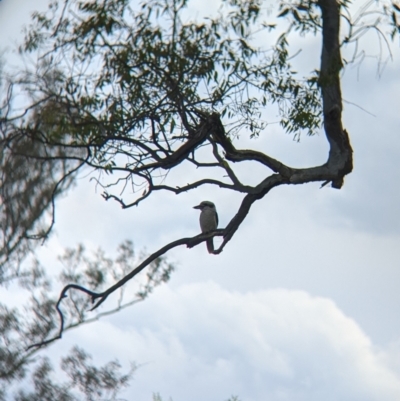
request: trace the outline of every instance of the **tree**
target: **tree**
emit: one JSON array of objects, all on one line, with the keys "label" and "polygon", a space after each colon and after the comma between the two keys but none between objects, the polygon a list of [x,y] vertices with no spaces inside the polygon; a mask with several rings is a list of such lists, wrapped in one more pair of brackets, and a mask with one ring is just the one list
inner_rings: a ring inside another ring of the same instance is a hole
[{"label": "tree", "polygon": [[[136,368],[133,363],[130,371],[125,374],[120,373],[121,366],[118,361],[113,361],[100,368],[90,364],[90,356],[79,347],[74,347],[69,355],[62,359],[61,366],[69,378],[69,382],[62,385],[55,383],[52,377],[52,367],[48,359],[36,356],[40,348],[31,347],[32,342],[40,342],[54,331],[58,325],[58,315],[55,308],[57,297],[51,289],[63,285],[72,281],[78,285],[85,286],[95,289],[104,287],[124,276],[143,254],[139,255],[135,254],[132,242],[126,241],[118,247],[116,258],[108,258],[101,249],[91,256],[81,244],[75,249],[67,249],[59,259],[63,267],[56,280],[48,274],[37,259],[33,259],[30,264],[18,272],[18,276],[0,281],[1,285],[21,286],[28,295],[28,301],[22,306],[11,307],[0,303],[0,384],[4,385],[3,391],[6,395],[10,383],[24,379],[29,367],[35,367],[32,376],[33,392],[26,393],[26,389],[21,388],[14,399],[19,401],[26,400],[52,400],[56,399],[75,400],[92,400],[107,396],[114,400],[119,391],[127,385]],[[105,316],[112,314],[146,299],[153,289],[169,279],[173,266],[163,258],[159,258],[150,265],[146,277],[141,278],[129,292],[129,297],[121,287],[114,306],[93,316],[87,313],[90,303],[87,297],[72,293],[63,305],[63,318],[64,330],[69,330],[84,324],[94,322]]]},{"label": "tree", "polygon": [[[199,21],[189,19],[185,14],[187,0],[149,0],[132,9],[128,0],[90,1],[51,1],[47,13],[35,13],[20,52],[33,62],[25,69],[5,77],[2,83],[5,95],[0,115],[2,180],[1,185],[1,217],[2,240],[0,277],[4,283],[7,278],[20,276],[20,264],[37,242],[47,238],[54,225],[54,209],[57,199],[69,189],[80,170],[90,171],[104,191],[103,198],[117,202],[124,208],[138,206],[160,190],[179,194],[208,184],[243,194],[241,206],[225,228],[191,238],[183,238],[169,243],[120,276],[102,292],[94,281],[79,282],[74,275],[69,276],[57,303],[62,325],[53,337],[54,326],[44,326],[38,338],[33,336],[31,344],[42,346],[61,336],[64,329],[64,316],[58,306],[72,289],[88,294],[96,309],[114,291],[121,290],[126,283],[173,247],[184,245],[192,247],[214,236],[223,236],[222,244],[214,253],[219,255],[237,231],[255,202],[264,198],[274,187],[319,182],[340,190],[346,175],[352,171],[352,150],[349,136],[343,126],[340,72],[343,67],[342,48],[358,41],[365,31],[373,29],[381,35],[380,22],[365,24],[366,12],[351,18],[349,1],[321,0],[304,0],[279,3],[278,17],[288,22],[269,49],[265,44],[282,25],[265,19],[261,0],[225,0],[218,15]],[[278,108],[281,129],[298,139],[304,134],[313,135],[323,127],[329,146],[327,160],[323,165],[298,168],[289,166],[256,149],[256,139],[267,128],[261,116],[266,106]],[[299,78],[293,68],[289,42],[291,32],[320,35],[322,40],[321,65],[307,76]],[[241,182],[235,171],[235,164],[246,161],[259,164],[265,168],[265,177],[256,186]],[[393,38],[399,28],[397,17],[400,10],[396,3],[389,7],[381,3],[375,12],[390,20]],[[189,183],[173,182],[167,174],[182,168],[195,169],[203,175]],[[255,149],[238,149],[234,140],[239,134],[254,137]],[[346,22],[344,39],[340,35],[340,20]],[[83,297],[82,306],[88,308],[88,300]],[[261,36],[263,45],[258,45]]]}]

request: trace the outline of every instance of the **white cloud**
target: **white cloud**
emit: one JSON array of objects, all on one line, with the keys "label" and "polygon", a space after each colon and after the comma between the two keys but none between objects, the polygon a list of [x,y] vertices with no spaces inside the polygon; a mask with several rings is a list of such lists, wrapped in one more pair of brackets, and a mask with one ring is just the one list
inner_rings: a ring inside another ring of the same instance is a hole
[{"label": "white cloud", "polygon": [[212,282],[180,286],[175,291],[165,286],[146,302],[96,325],[80,329],[71,336],[93,351],[101,348],[104,353],[141,364],[126,399],[150,400],[152,392],[158,392],[166,399],[171,396],[174,401],[193,400],[226,400],[232,393],[247,401],[276,400],[306,401],[335,400],[392,401],[400,399],[400,379],[389,364],[390,356],[382,350],[378,351],[356,323],[341,312],[332,300],[313,296],[303,291],[292,291],[284,289],[242,293],[228,291]]}]

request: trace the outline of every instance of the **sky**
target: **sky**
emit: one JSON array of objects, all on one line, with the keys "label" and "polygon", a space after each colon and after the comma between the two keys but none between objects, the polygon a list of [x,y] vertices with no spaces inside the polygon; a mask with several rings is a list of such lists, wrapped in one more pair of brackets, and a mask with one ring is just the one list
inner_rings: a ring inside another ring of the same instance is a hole
[{"label": "sky", "polygon": [[[256,204],[236,235],[219,256],[208,255],[204,243],[193,249],[177,248],[167,255],[178,266],[169,283],[157,289],[148,300],[100,321],[69,332],[45,352],[50,356],[64,355],[74,344],[81,344],[100,364],[117,357],[125,367],[134,360],[139,366],[131,385],[124,395],[127,400],[151,400],[152,394],[158,392],[164,399],[225,401],[234,394],[244,401],[279,400],[395,401],[400,399],[400,265],[400,190],[397,184],[400,176],[400,112],[399,40],[392,43],[393,58],[380,70],[377,58],[367,57],[361,65],[348,67],[342,75],[344,106],[343,124],[350,134],[354,155],[354,168],[340,191],[314,184],[277,188]],[[50,267],[55,255],[63,248],[81,242],[94,249],[100,246],[111,253],[123,239],[132,239],[136,248],[152,252],[178,238],[199,234],[198,211],[191,208],[203,200],[211,200],[216,204],[222,228],[230,221],[242,198],[222,190],[203,187],[191,193],[177,196],[158,194],[139,207],[123,210],[115,203],[105,202],[87,176],[81,175],[77,187],[59,202],[56,217],[56,234],[38,251]],[[270,124],[258,139],[251,140],[243,135],[237,143],[238,147],[255,147],[294,167],[311,166],[326,161],[328,148],[323,132],[314,137],[303,137],[299,143],[282,133],[278,125]],[[0,4],[0,47],[7,46],[20,39],[21,25],[27,22],[33,3],[28,0],[2,0]],[[318,68],[320,45],[319,39],[292,38],[292,44],[302,49],[307,56],[302,68]],[[251,182],[257,182],[266,172],[249,163],[240,167],[240,175]],[[215,2],[193,1],[190,11],[197,15],[215,6]],[[373,36],[364,42],[366,49],[375,52]],[[46,0],[35,1],[35,7],[45,6]],[[14,61],[16,57],[7,52],[7,60]]]}]

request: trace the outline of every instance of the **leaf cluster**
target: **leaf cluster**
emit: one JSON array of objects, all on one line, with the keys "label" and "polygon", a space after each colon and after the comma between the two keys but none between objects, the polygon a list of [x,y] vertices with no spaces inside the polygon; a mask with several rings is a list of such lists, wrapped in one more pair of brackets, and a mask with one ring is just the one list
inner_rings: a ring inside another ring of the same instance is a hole
[{"label": "leaf cluster", "polygon": [[85,351],[78,347],[74,347],[67,357],[62,358],[61,363],[61,370],[66,373],[68,378],[67,382],[60,384],[59,380],[54,380],[54,370],[48,358],[43,358],[37,363],[32,375],[33,391],[20,389],[15,396],[13,401],[52,401],[56,400],[65,401],[78,401],[115,400],[119,391],[126,387],[135,369],[134,365],[127,374],[120,373],[121,365],[116,361],[109,362],[100,368],[90,363],[91,358]]}]

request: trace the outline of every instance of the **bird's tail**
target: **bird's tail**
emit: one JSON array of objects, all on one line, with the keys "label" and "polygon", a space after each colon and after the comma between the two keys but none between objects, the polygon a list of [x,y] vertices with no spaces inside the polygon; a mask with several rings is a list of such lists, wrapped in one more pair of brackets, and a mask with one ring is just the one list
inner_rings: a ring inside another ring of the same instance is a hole
[{"label": "bird's tail", "polygon": [[206,240],[207,249],[210,254],[213,254],[214,252],[214,245],[212,237],[211,239]]}]

